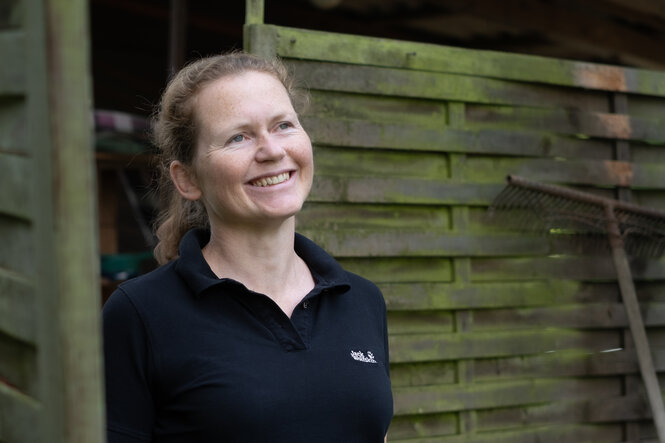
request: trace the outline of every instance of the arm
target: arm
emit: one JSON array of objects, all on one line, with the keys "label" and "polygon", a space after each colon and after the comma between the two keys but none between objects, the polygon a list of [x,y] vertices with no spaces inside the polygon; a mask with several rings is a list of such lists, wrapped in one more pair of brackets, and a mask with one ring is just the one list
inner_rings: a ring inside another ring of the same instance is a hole
[{"label": "arm", "polygon": [[106,389],[108,443],[134,443],[151,441],[153,422],[153,401],[150,386],[150,353],[144,325],[134,306],[122,290],[118,290],[109,299],[103,309],[103,325]]}]

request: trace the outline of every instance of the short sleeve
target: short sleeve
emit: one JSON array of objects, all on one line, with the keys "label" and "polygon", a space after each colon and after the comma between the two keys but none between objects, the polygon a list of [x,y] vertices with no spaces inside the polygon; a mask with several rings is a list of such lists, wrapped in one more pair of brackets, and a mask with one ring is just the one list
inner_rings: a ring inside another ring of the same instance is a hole
[{"label": "short sleeve", "polygon": [[149,344],[144,324],[137,310],[123,290],[115,290],[102,309],[106,388],[108,443],[131,443],[151,441],[154,417],[154,407],[151,389],[151,376],[152,368]]}]

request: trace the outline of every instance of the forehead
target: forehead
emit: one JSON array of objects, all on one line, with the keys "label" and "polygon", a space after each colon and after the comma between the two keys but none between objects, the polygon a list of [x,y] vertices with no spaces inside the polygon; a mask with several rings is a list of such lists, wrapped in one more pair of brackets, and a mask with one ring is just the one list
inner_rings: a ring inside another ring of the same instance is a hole
[{"label": "forehead", "polygon": [[245,108],[263,104],[280,107],[286,105],[291,106],[290,98],[284,86],[279,79],[272,75],[264,72],[249,71],[243,73],[223,77],[213,81],[203,87],[196,95],[194,105],[195,111],[205,111],[201,116],[210,111],[225,113],[234,113]]}]

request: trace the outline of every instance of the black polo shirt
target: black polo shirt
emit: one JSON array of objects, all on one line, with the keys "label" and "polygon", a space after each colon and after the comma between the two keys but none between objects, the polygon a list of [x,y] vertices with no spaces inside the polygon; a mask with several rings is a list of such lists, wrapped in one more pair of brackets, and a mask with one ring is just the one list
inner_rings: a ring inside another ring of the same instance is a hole
[{"label": "black polo shirt", "polygon": [[251,291],[237,281],[217,278],[202,256],[201,249],[209,240],[209,232],[195,229],[187,233],[180,245],[180,257],[150,273],[122,284],[106,303],[103,313],[109,443],[144,442],[218,442],[323,443],[382,442],[392,416],[392,397],[389,378],[385,304],[380,291],[370,282],[342,269],[334,259],[309,240],[296,234],[295,251],[308,264],[316,286],[298,305],[290,318],[267,296]]}]

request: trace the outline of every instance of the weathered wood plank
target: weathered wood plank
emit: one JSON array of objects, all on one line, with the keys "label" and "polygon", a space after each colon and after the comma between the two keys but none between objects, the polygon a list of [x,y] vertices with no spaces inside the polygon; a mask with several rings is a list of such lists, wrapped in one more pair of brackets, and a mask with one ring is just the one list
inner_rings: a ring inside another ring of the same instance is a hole
[{"label": "weathered wood plank", "polygon": [[[605,280],[616,281],[616,273],[611,258],[606,256],[588,257],[547,257],[487,259],[483,258],[472,258],[472,280],[477,282],[543,279],[593,280],[600,281]],[[665,279],[665,263],[662,259],[654,260],[633,260],[633,278],[637,280],[643,279],[648,280]]]},{"label": "weathered wood plank", "polygon": [[20,340],[31,343],[35,343],[36,337],[35,327],[36,325],[36,311],[34,293],[34,288],[30,282],[20,275],[0,269],[0,333],[4,333]]},{"label": "weathered wood plank", "polygon": [[433,436],[450,435],[457,433],[458,427],[458,418],[456,413],[440,413],[436,414],[425,414],[421,415],[395,416],[390,424],[389,433],[389,441],[393,442],[405,438],[409,438]]},{"label": "weathered wood plank", "polygon": [[439,179],[448,177],[449,163],[447,157],[438,153],[422,152],[416,154],[406,151],[392,151],[339,148],[315,147],[314,152],[317,171],[322,174],[327,175],[343,174],[345,176],[369,177],[374,176],[388,176],[396,178],[407,177],[426,179]]},{"label": "weathered wood plank", "polygon": [[424,100],[400,97],[354,94],[334,91],[316,90],[310,90],[310,102],[305,115],[320,119],[343,118],[360,122],[366,122],[392,124],[400,124],[434,129],[446,124],[449,120],[448,109],[448,103],[432,100]]},{"label": "weathered wood plank", "polygon": [[394,387],[425,386],[451,384],[457,382],[457,363],[453,361],[434,361],[432,362],[406,363],[395,364],[391,363],[390,367],[391,375],[391,385]]},{"label": "weathered wood plank", "polygon": [[31,172],[31,163],[29,158],[0,152],[0,190],[0,213],[28,220],[32,217],[31,199],[32,195],[30,186],[25,185],[30,182]]},{"label": "weathered wood plank", "polygon": [[[502,309],[481,309],[473,312],[473,332],[498,330],[503,331],[542,327],[561,327],[585,329],[605,329],[628,328],[628,322],[623,304],[619,303],[594,303],[590,304],[563,304],[554,306]],[[390,334],[454,332],[454,320],[450,311],[429,309],[416,311],[388,311],[389,329]],[[665,303],[646,303],[641,305],[645,325],[651,327],[665,326]]]},{"label": "weathered wood plank", "polygon": [[382,203],[389,204],[393,203],[422,205],[441,204],[488,205],[505,186],[503,183],[483,184],[465,184],[442,180],[423,180],[411,178],[382,178],[348,177],[319,174],[315,178],[309,200],[316,202]]},{"label": "weathered wood plank", "polygon": [[612,159],[612,148],[608,142],[601,140],[589,140],[543,132],[529,131],[523,128],[505,129],[487,129],[479,128],[459,129],[443,126],[436,128],[422,127],[402,122],[395,123],[375,122],[347,119],[340,117],[307,116],[300,119],[315,143],[323,145],[404,150],[412,151],[421,151],[466,153],[575,158]]},{"label": "weathered wood plank", "polygon": [[665,184],[661,177],[665,174],[665,167],[659,164],[641,164],[622,161],[601,160],[525,159],[503,158],[484,156],[475,156],[465,161],[463,174],[467,180],[482,183],[502,182],[508,174],[518,175],[542,182],[550,182],[603,187],[612,186],[626,186],[638,188],[648,188],[654,190],[665,188]]},{"label": "weathered wood plank", "polygon": [[459,309],[483,309],[508,307],[550,306],[555,304],[577,302],[592,300],[602,301],[607,296],[599,291],[591,295],[581,283],[570,280],[554,280],[551,281],[473,283],[469,284],[459,283],[427,283],[419,282],[397,283],[383,283],[379,285],[382,291],[389,310],[408,310],[412,312],[416,310]]},{"label": "weathered wood plank", "polygon": [[648,118],[619,114],[560,109],[545,109],[489,106],[468,104],[466,108],[466,115],[467,123],[470,127],[497,128],[527,128],[537,131],[574,135],[578,135],[582,137],[598,137],[625,140],[636,140],[656,144],[665,144],[665,126],[661,116],[652,116]]},{"label": "weathered wood plank", "polygon": [[388,328],[389,334],[397,335],[398,334],[406,334],[440,332],[454,332],[455,322],[452,311],[430,310],[428,311],[389,311],[387,315],[388,319]]},{"label": "weathered wood plank", "polygon": [[38,397],[37,374],[37,352],[35,346],[18,340],[1,333],[0,334],[0,355],[2,355],[2,359],[0,359],[0,385],[6,383],[33,397]]},{"label": "weathered wood plank", "polygon": [[449,258],[428,257],[424,258],[400,258],[396,257],[374,258],[361,257],[355,258],[348,258],[340,257],[339,262],[347,269],[365,277],[377,283],[394,282],[450,282],[452,278],[452,266]]},{"label": "weathered wood plank", "polygon": [[549,254],[551,250],[548,243],[543,241],[540,236],[520,235],[469,234],[441,231],[404,230],[394,231],[378,231],[359,229],[346,229],[342,231],[322,230],[301,230],[301,233],[323,247],[337,257],[374,257],[381,256],[388,257],[449,256],[469,256],[540,255]]},{"label": "weathered wood plank", "polygon": [[24,99],[15,97],[0,97],[0,152],[5,152],[21,154],[28,154],[32,149],[26,141],[26,124],[25,103]]},{"label": "weathered wood plank", "polygon": [[[515,357],[479,359],[474,361],[473,370],[473,379],[480,382],[495,380],[544,377],[607,376],[623,374],[639,376],[639,369],[634,349],[629,349],[622,347],[617,347],[594,353],[577,350],[567,350],[529,355],[522,355]],[[660,371],[665,371],[665,349],[658,347],[652,347],[652,352],[655,368]]]},{"label": "weathered wood plank", "polygon": [[593,89],[642,93],[648,95],[665,96],[665,74],[659,72],[582,62],[578,62],[535,56],[492,51],[469,51],[464,49],[423,43],[408,42],[377,38],[271,26],[277,34],[277,53],[283,57],[381,66],[504,78],[514,80]]},{"label": "weathered wood plank", "polygon": [[[3,29],[0,22],[0,60],[4,60],[0,65],[0,95],[21,95],[25,93],[25,43],[23,30],[17,29]],[[14,20],[12,17],[7,20]],[[1,17],[0,21],[4,21]]]},{"label": "weathered wood plank", "polygon": [[0,215],[0,238],[4,239],[0,251],[0,269],[8,270],[21,275],[34,275],[35,268],[34,261],[35,254],[34,243],[32,236],[31,226],[26,222],[19,219]]},{"label": "weathered wood plank", "polygon": [[[608,424],[606,425],[563,425],[523,427],[507,431],[466,434],[461,434],[450,436],[440,436],[409,439],[390,439],[391,443],[503,443],[584,442],[600,442],[621,441],[622,429],[620,424]],[[642,443],[658,443],[655,441],[642,441]]]},{"label": "weathered wood plank", "polygon": [[396,335],[390,337],[391,361],[396,363],[426,361],[500,357],[543,353],[567,349],[584,349],[591,353],[621,347],[618,333],[611,331],[583,331],[559,328],[546,329],[527,329],[516,331],[504,331],[457,333],[450,334],[440,333]]},{"label": "weathered wood plank", "polygon": [[[317,90],[351,92],[361,94],[381,95],[439,100],[448,100],[475,103],[547,107],[579,108],[583,103],[579,93],[569,89],[548,87],[499,79],[452,74],[335,63],[300,61],[290,60],[288,65],[292,66],[297,75],[309,88]],[[607,110],[606,98],[598,98],[597,104],[583,107],[602,112]]]},{"label": "weathered wood plank", "polygon": [[431,413],[474,409],[499,408],[556,401],[582,399],[593,399],[601,396],[620,395],[620,380],[604,378],[540,378],[495,382],[419,387],[403,387],[393,389],[395,400],[395,415]]},{"label": "weathered wood plank", "polygon": [[6,384],[0,382],[0,412],[0,441],[13,442],[35,442],[39,441],[39,435],[38,416],[40,409],[39,403],[34,399],[26,395]]},{"label": "weathered wood plank", "polygon": [[[665,183],[662,179],[665,169],[661,161],[639,163],[608,160],[588,160],[540,158],[521,158],[478,155],[468,157],[464,163],[455,167],[469,184],[493,184],[504,183],[506,175],[512,174],[539,181],[603,187],[612,186],[628,186],[638,189],[647,189],[654,190],[665,189]],[[448,176],[449,162],[447,157],[436,153],[400,151],[381,151],[358,149],[319,147],[315,148],[315,157],[318,171],[325,176],[361,177],[362,178],[391,176],[395,179],[404,178],[419,178],[423,180],[445,180]]]},{"label": "weathered wood plank", "polygon": [[593,423],[601,423],[642,420],[650,419],[649,407],[643,396],[635,394],[623,396],[609,397],[595,399],[593,398],[573,401],[555,401],[546,404],[531,406],[483,410],[478,411],[477,423],[479,432],[496,431],[526,426],[572,423],[576,422]]},{"label": "weathered wood plank", "polygon": [[24,14],[25,2],[21,0],[3,0],[3,7],[0,11],[0,29],[5,30],[13,28],[18,28],[22,26],[24,22]]},{"label": "weathered wood plank", "polygon": [[[474,313],[474,331],[498,329],[504,330],[516,328],[543,327],[555,326],[585,329],[592,328],[600,329],[605,328],[624,328],[629,326],[624,305],[618,302],[613,303],[561,304],[555,306],[512,309],[502,309],[482,310]],[[642,303],[640,306],[643,312],[644,325],[653,327],[665,326],[665,303]]]},{"label": "weathered wood plank", "polygon": [[393,229],[419,227],[423,229],[450,229],[450,208],[442,206],[390,205],[368,205],[333,203],[323,203],[307,202],[297,216],[297,230],[304,229],[324,229],[339,230],[359,228]]}]

